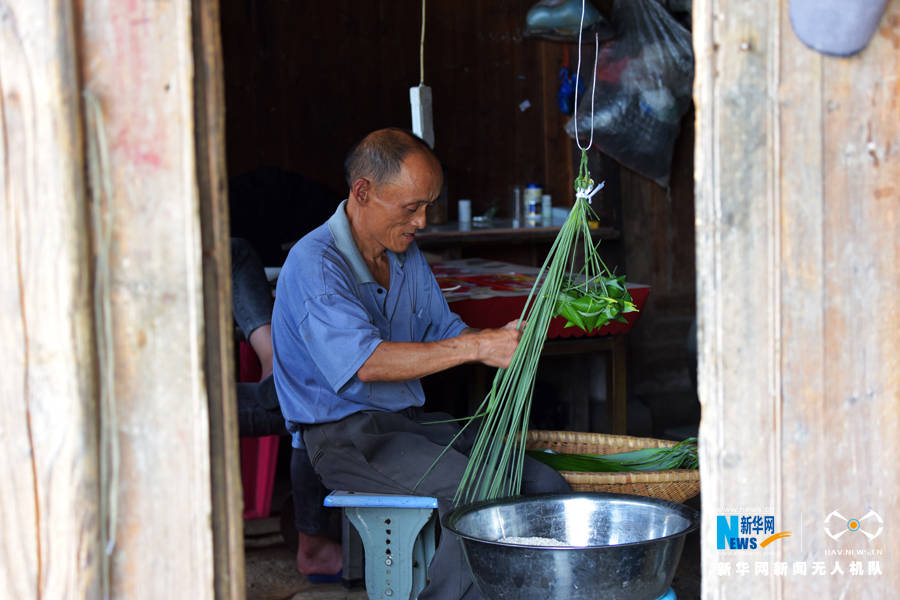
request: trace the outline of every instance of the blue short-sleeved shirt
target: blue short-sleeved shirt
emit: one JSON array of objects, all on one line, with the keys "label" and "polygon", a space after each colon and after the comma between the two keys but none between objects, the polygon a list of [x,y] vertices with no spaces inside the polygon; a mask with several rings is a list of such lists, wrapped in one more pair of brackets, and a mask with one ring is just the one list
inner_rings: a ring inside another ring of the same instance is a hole
[{"label": "blue short-sleeved shirt", "polygon": [[337,421],[356,412],[367,410],[395,411],[424,404],[424,394],[419,381],[363,383],[355,374],[382,341],[407,342],[437,341],[458,335],[467,327],[458,316],[451,312],[425,259],[414,242],[404,254],[387,253],[390,265],[390,288],[386,289],[376,282],[355,245],[345,211],[346,200],[328,221],[301,239],[292,249],[280,273],[272,319],[275,383],[280,404],[295,447],[302,447],[299,425]]}]

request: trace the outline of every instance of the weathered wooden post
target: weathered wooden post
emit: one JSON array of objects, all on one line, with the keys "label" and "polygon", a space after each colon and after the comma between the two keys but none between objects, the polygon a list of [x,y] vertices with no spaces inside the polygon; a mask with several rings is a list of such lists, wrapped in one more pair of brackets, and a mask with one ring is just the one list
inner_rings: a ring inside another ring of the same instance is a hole
[{"label": "weathered wooden post", "polygon": [[[793,34],[786,1],[695,1],[693,35],[696,59],[696,196],[701,422],[703,598],[890,598],[900,586],[900,538],[888,532],[900,521],[897,459],[900,410],[900,145],[900,1],[892,1],[873,40],[863,52],[851,58],[826,57],[804,46]],[[791,531],[791,536],[753,550],[721,550],[733,538],[767,538],[769,531],[731,532],[728,517],[774,516],[774,532]]]},{"label": "weathered wooden post", "polygon": [[3,488],[0,499],[0,588],[10,598],[96,597],[100,590],[100,542],[98,416],[93,308],[88,265],[90,234],[87,220],[77,67],[74,57],[73,12],[67,2],[13,0],[0,5],[0,256],[0,426],[0,476]]},{"label": "weathered wooden post", "polygon": [[244,592],[236,424],[232,385],[230,283],[217,0],[121,3],[108,0],[12,0],[0,5],[0,174],[2,197],[0,248],[0,356],[3,411],[0,422],[5,491],[0,497],[0,586],[13,597],[241,597]]}]

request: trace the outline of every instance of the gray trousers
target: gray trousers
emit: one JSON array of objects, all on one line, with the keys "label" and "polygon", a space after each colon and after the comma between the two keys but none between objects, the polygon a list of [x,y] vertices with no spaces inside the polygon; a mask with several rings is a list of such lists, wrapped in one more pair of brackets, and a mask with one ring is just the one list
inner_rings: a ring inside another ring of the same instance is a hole
[{"label": "gray trousers", "polygon": [[[477,431],[474,423],[461,435],[417,488],[412,489],[459,429],[458,423],[422,424],[426,422],[452,418],[444,413],[426,413],[420,409],[407,409],[397,413],[369,411],[354,414],[340,421],[304,427],[304,439],[313,466],[327,489],[377,493],[411,494],[437,497],[441,519],[452,509],[452,500],[468,461],[468,455]],[[420,596],[420,600],[478,600],[483,598],[473,583],[460,540],[446,532],[441,538],[428,574],[430,582]],[[543,464],[526,457],[523,490],[525,494],[569,492],[570,488],[558,472]]]}]

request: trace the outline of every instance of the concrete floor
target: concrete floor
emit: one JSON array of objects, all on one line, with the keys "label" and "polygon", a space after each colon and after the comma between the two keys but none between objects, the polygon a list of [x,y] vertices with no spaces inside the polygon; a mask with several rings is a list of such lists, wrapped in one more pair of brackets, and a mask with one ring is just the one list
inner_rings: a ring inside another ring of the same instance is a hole
[{"label": "concrete floor", "polygon": [[325,584],[314,584],[296,570],[294,554],[287,548],[280,531],[278,516],[270,518],[245,521],[245,561],[246,595],[248,600],[368,600],[364,589],[346,590],[341,583]]},{"label": "concrete floor", "polygon": [[[368,600],[364,588],[346,590],[341,583],[325,584],[312,584],[296,570],[293,555],[285,544],[280,532],[278,517],[245,522],[245,545],[247,596],[248,600]],[[699,532],[694,532],[687,538],[681,560],[673,582],[673,587],[679,600],[693,600],[700,597],[700,555]],[[699,510],[699,497],[685,503]]]}]

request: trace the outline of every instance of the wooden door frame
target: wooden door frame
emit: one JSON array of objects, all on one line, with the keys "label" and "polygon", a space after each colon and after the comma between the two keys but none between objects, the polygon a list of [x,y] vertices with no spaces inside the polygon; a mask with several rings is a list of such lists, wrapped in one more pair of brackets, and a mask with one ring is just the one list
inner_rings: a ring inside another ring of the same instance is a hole
[{"label": "wooden door frame", "polygon": [[230,242],[225,152],[224,75],[220,28],[219,0],[191,0],[195,83],[194,90],[195,144],[201,225],[204,310],[205,314],[206,386],[209,397],[210,443],[215,597],[220,598],[243,598],[245,591],[243,532],[243,503],[235,390]]}]

